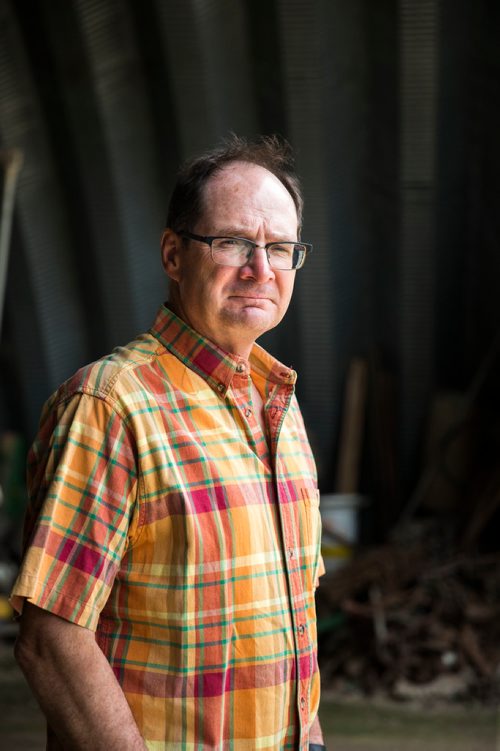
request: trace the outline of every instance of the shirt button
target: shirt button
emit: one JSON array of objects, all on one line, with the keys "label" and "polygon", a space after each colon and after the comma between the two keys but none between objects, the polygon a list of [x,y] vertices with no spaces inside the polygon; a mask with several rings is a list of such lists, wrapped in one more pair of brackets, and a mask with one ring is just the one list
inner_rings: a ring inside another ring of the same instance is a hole
[{"label": "shirt button", "polygon": [[304,696],[303,695],[300,699],[300,706],[302,710],[304,710],[306,706],[306,700]]},{"label": "shirt button", "polygon": [[223,383],[219,383],[217,386],[218,391],[220,392],[224,391],[224,385]]},{"label": "shirt button", "polygon": [[293,548],[288,548],[288,551],[287,551],[289,559],[293,559],[294,555],[294,551]]},{"label": "shirt button", "polygon": [[252,413],[252,410],[250,408],[246,408],[245,411],[245,415],[248,419]]},{"label": "shirt button", "polygon": [[241,373],[245,371],[245,366],[241,363],[239,363],[236,368],[236,371],[239,373]]},{"label": "shirt button", "polygon": [[304,624],[300,624],[298,628],[299,633],[302,637],[305,633],[306,629]]}]

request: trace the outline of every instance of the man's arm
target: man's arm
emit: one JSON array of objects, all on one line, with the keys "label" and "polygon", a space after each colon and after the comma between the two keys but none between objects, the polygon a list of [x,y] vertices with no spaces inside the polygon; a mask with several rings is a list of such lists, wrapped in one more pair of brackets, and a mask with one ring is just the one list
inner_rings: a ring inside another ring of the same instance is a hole
[{"label": "man's arm", "polygon": [[87,749],[94,751],[144,751],[146,747],[135,722],[127,702],[108,662],[96,643],[93,632],[56,616],[26,602],[24,606],[19,635],[15,648],[15,656],[51,727],[63,747],[75,751]]}]

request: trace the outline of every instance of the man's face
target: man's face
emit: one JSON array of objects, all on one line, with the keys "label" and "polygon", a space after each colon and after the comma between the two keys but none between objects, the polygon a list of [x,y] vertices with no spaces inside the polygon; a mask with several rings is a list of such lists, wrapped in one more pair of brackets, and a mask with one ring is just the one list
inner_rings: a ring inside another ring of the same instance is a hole
[{"label": "man's face", "polygon": [[[179,313],[190,326],[227,351],[247,357],[256,338],[278,324],[286,312],[291,298],[296,271],[274,270],[269,265],[265,250],[259,247],[244,267],[236,268],[218,265],[213,262],[208,245],[190,240],[183,244],[176,233],[167,230],[163,239],[163,259],[167,274],[178,283],[175,302]],[[203,212],[195,227],[183,228],[200,235],[245,237],[261,245],[273,241],[297,239],[297,216],[294,202],[285,187],[272,173],[260,166],[243,162],[235,162],[228,165],[210,179],[205,187]]]}]

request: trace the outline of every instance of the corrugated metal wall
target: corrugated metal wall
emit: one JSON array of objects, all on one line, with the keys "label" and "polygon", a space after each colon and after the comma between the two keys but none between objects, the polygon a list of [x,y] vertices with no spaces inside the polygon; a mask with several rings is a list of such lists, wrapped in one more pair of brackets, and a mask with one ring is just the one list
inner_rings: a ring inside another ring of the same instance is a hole
[{"label": "corrugated metal wall", "polygon": [[357,353],[382,363],[394,373],[399,421],[395,438],[404,486],[410,487],[417,469],[422,427],[433,388],[466,384],[490,340],[498,320],[497,283],[491,275],[497,270],[498,183],[493,178],[500,165],[497,124],[499,109],[498,10],[494,2],[435,0],[0,0],[0,144],[23,149],[25,161],[18,188],[1,351],[0,427],[33,434],[43,399],[73,370],[148,326],[166,290],[157,248],[177,163],[233,130],[243,134],[282,132],[294,145],[306,195],[304,238],[315,243],[315,252],[297,280],[296,296],[285,324],[265,337],[265,344],[300,371],[299,393],[319,462],[323,488],[332,488],[342,391],[348,360]]}]

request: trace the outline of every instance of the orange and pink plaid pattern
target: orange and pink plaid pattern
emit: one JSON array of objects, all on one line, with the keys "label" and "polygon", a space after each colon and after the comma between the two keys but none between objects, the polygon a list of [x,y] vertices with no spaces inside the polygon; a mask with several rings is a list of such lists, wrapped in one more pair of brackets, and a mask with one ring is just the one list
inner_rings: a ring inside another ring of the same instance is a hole
[{"label": "orange and pink plaid pattern", "polygon": [[[319,700],[314,592],[321,569],[319,508],[315,467],[294,393],[296,375],[255,344],[249,361],[229,355],[195,333],[164,306],[150,332],[79,372],[56,392],[44,408],[39,434],[30,453],[28,470],[30,501],[26,527],[28,547],[11,599],[18,610],[24,598],[45,609],[96,632],[96,638],[114,670],[149,749],[216,749],[237,751],[307,749],[309,728],[317,712]],[[264,398],[269,440],[265,439],[252,407],[250,374]]]}]

